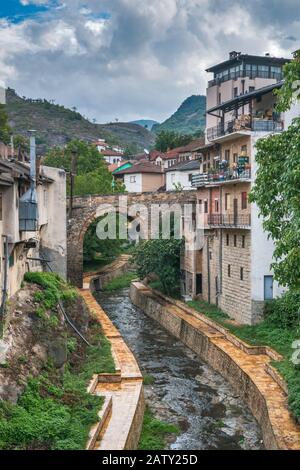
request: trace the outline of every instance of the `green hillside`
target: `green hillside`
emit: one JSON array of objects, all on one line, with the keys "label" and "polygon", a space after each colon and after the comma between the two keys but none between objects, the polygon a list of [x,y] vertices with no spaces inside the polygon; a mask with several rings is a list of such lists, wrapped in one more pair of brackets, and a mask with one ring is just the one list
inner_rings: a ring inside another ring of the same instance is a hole
[{"label": "green hillside", "polygon": [[80,139],[90,141],[100,138],[105,138],[108,143],[113,144],[119,144],[125,147],[130,146],[142,151],[145,148],[150,148],[153,144],[155,139],[153,134],[146,129],[136,124],[126,123],[95,124],[86,119],[74,108],[72,110],[45,100],[34,100],[18,96],[13,89],[7,89],[7,104],[6,109],[9,119],[9,124],[15,134],[25,135],[29,129],[35,129],[37,132],[37,142],[39,152],[44,153],[50,148],[54,146],[62,146],[71,140],[76,139]]},{"label": "green hillside", "polygon": [[184,101],[175,113],[163,123],[158,125],[154,125],[151,131],[157,133],[161,131],[175,131],[182,134],[194,134],[200,131],[204,131],[205,125],[206,97],[201,95],[192,95]]},{"label": "green hillside", "polygon": [[137,124],[148,129],[150,131],[152,130],[153,126],[159,124],[157,121],[144,119],[139,119],[141,120],[131,121],[132,124]]}]

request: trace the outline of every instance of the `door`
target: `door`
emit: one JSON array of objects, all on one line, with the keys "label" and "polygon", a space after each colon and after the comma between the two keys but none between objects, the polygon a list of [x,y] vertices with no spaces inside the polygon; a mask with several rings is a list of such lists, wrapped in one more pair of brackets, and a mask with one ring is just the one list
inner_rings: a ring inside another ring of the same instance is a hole
[{"label": "door", "polygon": [[273,298],[273,276],[264,276],[264,300],[272,300]]},{"label": "door", "polygon": [[233,213],[234,221],[234,225],[237,225],[238,221],[238,200],[236,197],[233,201]]},{"label": "door", "polygon": [[200,273],[198,274],[196,274],[196,295],[201,295],[202,293],[202,274]]}]

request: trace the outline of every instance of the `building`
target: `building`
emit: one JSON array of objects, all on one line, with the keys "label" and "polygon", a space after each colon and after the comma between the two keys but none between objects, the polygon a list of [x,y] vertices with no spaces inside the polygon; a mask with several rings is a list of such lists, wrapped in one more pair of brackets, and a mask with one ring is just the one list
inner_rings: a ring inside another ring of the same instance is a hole
[{"label": "building", "polygon": [[204,241],[202,249],[195,251],[185,251],[182,256],[182,284],[183,294],[191,297],[200,296],[205,300],[218,306],[240,323],[253,324],[261,319],[265,302],[282,294],[283,290],[273,278],[271,266],[274,247],[264,231],[256,204],[250,204],[248,197],[255,180],[256,172],[255,145],[258,139],[285,130],[295,115],[295,110],[280,115],[275,110],[276,98],[273,92],[282,86],[282,67],[288,59],[279,59],[268,56],[261,57],[231,53],[229,60],[209,69],[215,76],[208,84],[207,95],[207,117],[206,144],[201,148],[202,158],[199,174],[192,176],[192,186],[197,188],[198,211],[202,214],[204,225]]},{"label": "building", "polygon": [[161,167],[149,162],[143,162],[143,161],[133,165],[132,167],[118,172],[118,177],[123,177],[125,186],[127,191],[132,193],[133,192],[139,193],[146,192],[152,192],[156,191],[160,189],[164,186],[164,173]]},{"label": "building", "polygon": [[65,278],[66,274],[66,176],[63,170],[36,165],[32,161],[30,167],[27,163],[0,157],[0,258],[1,262],[0,271],[0,306],[4,306],[6,300],[20,288],[25,272],[31,270],[42,270],[41,258],[48,260],[51,268]]},{"label": "building", "polygon": [[167,151],[165,153],[154,150],[155,151],[150,152],[150,161],[156,164],[161,166],[165,169],[167,169],[182,162],[186,162],[193,159],[198,159],[201,155],[199,148],[203,146],[205,142],[203,138],[201,138],[193,141],[185,146],[178,147]]},{"label": "building", "polygon": [[111,146],[103,139],[97,139],[97,140],[93,142],[93,144],[97,149],[99,153],[103,156],[105,160],[109,165],[114,164],[115,164],[122,161],[124,152],[124,149],[117,145]]},{"label": "building", "polygon": [[123,155],[118,152],[114,150],[103,150],[102,149],[101,154],[106,162],[110,165],[112,164],[116,164],[123,161]]},{"label": "building", "polygon": [[192,176],[199,174],[200,164],[200,160],[189,160],[191,161],[182,162],[169,168],[165,170],[166,178],[166,191],[183,190],[191,190],[195,188],[192,185]]}]

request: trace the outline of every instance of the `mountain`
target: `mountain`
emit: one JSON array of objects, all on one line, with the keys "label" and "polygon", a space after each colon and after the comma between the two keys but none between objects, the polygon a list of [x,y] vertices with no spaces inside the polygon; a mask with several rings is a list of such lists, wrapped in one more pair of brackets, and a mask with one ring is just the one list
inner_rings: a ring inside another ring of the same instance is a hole
[{"label": "mountain", "polygon": [[54,146],[62,146],[73,139],[82,139],[87,141],[91,141],[100,138],[104,138],[109,144],[118,144],[125,147],[129,147],[135,151],[139,151],[145,148],[149,148],[154,144],[155,136],[146,129],[137,124],[127,123],[120,123],[98,124],[92,123],[84,117],[74,108],[72,110],[45,100],[35,100],[18,96],[15,90],[8,88],[6,97],[7,105],[6,107],[9,119],[9,124],[15,134],[27,135],[28,129],[35,129],[37,132],[37,144],[39,153],[44,153],[50,148]]},{"label": "mountain", "polygon": [[130,123],[135,124],[136,124],[148,129],[150,131],[151,131],[153,126],[160,123],[156,122],[158,121],[142,119],[140,120],[133,121]]},{"label": "mountain", "polygon": [[154,125],[151,131],[157,133],[163,130],[171,131],[175,131],[182,134],[193,134],[200,131],[204,131],[206,119],[205,120],[206,104],[206,97],[201,95],[192,95],[184,101],[175,113],[163,123],[158,125]]}]

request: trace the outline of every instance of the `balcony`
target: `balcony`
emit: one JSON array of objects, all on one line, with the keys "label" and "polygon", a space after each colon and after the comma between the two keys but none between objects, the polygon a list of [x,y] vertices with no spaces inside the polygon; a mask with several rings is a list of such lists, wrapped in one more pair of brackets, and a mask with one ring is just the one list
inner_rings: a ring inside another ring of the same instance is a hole
[{"label": "balcony", "polygon": [[244,215],[234,214],[212,214],[208,216],[207,221],[207,225],[212,228],[251,228],[251,215],[249,214]]},{"label": "balcony", "polygon": [[209,81],[208,83],[208,87],[212,87],[220,84],[229,80],[236,80],[239,78],[244,78],[246,77],[252,80],[256,78],[273,79],[279,82],[279,81],[283,80],[283,74],[281,73],[276,72],[262,71],[258,70],[255,72],[248,71],[244,70],[239,70],[241,71],[233,72],[229,72],[221,77],[215,78],[214,79]]},{"label": "balcony", "polygon": [[192,175],[192,182],[191,180],[192,187],[199,188],[211,184],[219,184],[228,182],[247,181],[251,181],[251,169],[242,169],[238,168],[234,170],[233,169],[223,170],[225,171],[218,170],[214,172],[208,173],[201,173]]},{"label": "balcony", "polygon": [[278,121],[267,119],[252,118],[247,115],[247,116],[223,123],[219,123],[217,126],[207,129],[207,140],[212,141],[223,136],[229,135],[235,132],[243,131],[266,132],[277,133],[283,131],[284,125],[282,121]]}]

